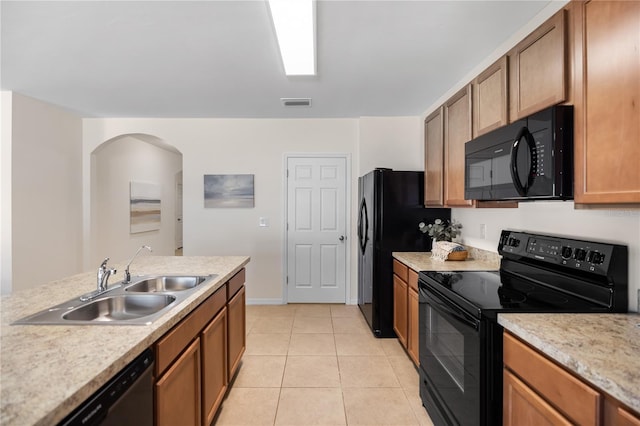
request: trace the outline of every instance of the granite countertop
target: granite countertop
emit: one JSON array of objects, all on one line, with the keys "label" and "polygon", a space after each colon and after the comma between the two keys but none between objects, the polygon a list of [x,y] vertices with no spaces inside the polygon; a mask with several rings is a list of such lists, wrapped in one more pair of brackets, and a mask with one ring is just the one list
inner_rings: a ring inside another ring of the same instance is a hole
[{"label": "granite countertop", "polygon": [[636,314],[498,314],[498,322],[506,329],[597,388],[603,391],[639,413],[640,413],[640,315]]},{"label": "granite countertop", "polygon": [[441,261],[433,259],[430,252],[393,252],[393,257],[406,265],[415,271],[490,271],[497,271],[500,267],[500,257],[497,253],[476,249],[468,248],[469,256],[465,261]]},{"label": "granite countertop", "polygon": [[[140,256],[130,268],[133,275],[175,274],[218,275],[210,284],[198,288],[186,299],[168,311],[150,325],[55,325],[10,325],[13,321],[86,293],[95,289],[95,272],[83,273],[0,298],[1,315],[0,342],[0,425],[54,425],[63,418],[170,329],[249,262],[250,258],[246,256],[183,257],[165,256]],[[111,265],[119,270],[110,282],[121,281],[125,263]]]}]

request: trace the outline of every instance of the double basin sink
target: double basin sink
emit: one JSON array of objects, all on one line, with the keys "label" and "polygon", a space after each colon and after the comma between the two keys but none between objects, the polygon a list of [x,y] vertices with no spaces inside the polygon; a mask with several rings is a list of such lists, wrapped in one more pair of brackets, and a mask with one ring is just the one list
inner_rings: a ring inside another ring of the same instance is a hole
[{"label": "double basin sink", "polygon": [[185,299],[200,286],[212,280],[218,276],[214,274],[206,276],[167,275],[134,277],[130,283],[116,283],[106,291],[85,301],[80,298],[76,298],[21,319],[12,324],[86,325],[90,324],[119,325],[148,325],[161,316],[169,309]]}]

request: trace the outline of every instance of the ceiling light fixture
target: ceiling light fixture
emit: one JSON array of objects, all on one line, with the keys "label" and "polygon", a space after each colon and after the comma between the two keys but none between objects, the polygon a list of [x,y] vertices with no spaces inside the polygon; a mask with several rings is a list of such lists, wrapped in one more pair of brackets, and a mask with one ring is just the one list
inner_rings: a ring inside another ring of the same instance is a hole
[{"label": "ceiling light fixture", "polygon": [[268,0],[269,7],[277,38],[286,75],[316,75],[315,52],[315,0]]}]

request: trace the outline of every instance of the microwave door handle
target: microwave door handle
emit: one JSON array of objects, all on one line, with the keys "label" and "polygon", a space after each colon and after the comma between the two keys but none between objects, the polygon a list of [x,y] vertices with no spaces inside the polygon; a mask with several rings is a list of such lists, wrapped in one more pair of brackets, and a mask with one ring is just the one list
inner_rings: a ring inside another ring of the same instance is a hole
[{"label": "microwave door handle", "polygon": [[[511,159],[510,170],[513,183],[518,193],[522,196],[526,196],[529,188],[532,183],[533,179],[532,173],[533,163],[535,156],[535,141],[526,126],[523,126],[518,133],[513,143],[511,150]],[[518,148],[523,138],[525,139],[530,152],[530,158],[527,182],[523,185],[519,177],[519,172],[517,160],[518,152]]]}]

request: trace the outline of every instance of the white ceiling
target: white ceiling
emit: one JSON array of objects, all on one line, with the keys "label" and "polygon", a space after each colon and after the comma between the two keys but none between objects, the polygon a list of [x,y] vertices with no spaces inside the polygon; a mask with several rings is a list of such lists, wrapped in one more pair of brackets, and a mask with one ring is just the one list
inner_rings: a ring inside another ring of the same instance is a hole
[{"label": "white ceiling", "polygon": [[[68,108],[86,117],[252,117],[260,118],[394,116],[419,115],[546,6],[550,1],[362,1],[320,0],[317,4],[317,77],[285,77],[266,1],[2,1],[1,5],[1,85],[3,90],[10,90]],[[284,97],[312,97],[312,108],[284,108],[279,101]]]}]

